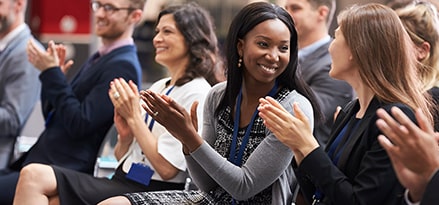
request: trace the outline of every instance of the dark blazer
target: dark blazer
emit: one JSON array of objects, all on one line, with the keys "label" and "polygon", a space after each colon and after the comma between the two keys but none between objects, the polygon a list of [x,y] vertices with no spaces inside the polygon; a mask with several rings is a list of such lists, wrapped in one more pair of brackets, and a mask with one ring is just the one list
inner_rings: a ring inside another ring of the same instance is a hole
[{"label": "dark blazer", "polygon": [[121,77],[127,80],[132,80],[137,84],[141,83],[141,68],[137,58],[135,46],[129,45],[118,48],[107,54],[101,57],[85,71],[80,71],[70,85],[66,80],[66,78],[58,67],[51,68],[41,73],[40,78],[42,85],[41,97],[44,115],[46,120],[46,127],[34,146],[20,159],[24,163],[18,164],[19,168],[34,162],[55,165],[87,173],[93,173],[94,166],[99,148],[107,131],[113,123],[113,115],[114,109],[110,99],[108,96],[109,84],[114,78]]},{"label": "dark blazer", "polygon": [[301,188],[301,191],[306,201],[310,204],[317,185],[325,195],[321,204],[349,204],[378,205],[382,204],[389,205],[402,203],[403,199],[404,188],[400,184],[393,169],[391,162],[386,152],[379,144],[377,137],[381,132],[376,126],[376,110],[381,107],[388,111],[393,106],[397,106],[415,122],[414,112],[408,106],[401,104],[385,104],[374,98],[369,105],[365,114],[357,128],[350,137],[346,143],[337,165],[334,165],[330,157],[326,153],[336,137],[346,124],[356,113],[359,109],[358,99],[353,101],[340,112],[334,124],[334,128],[331,133],[331,139],[328,144],[326,152],[321,147],[311,152],[308,156],[304,158],[299,167],[293,162],[293,166]]},{"label": "dark blazer", "polygon": [[439,196],[438,192],[439,188],[439,171],[437,171],[431,179],[427,186],[422,199],[421,201],[421,205],[435,205],[439,203]]},{"label": "dark blazer", "polygon": [[333,123],[333,117],[337,106],[343,106],[353,99],[353,91],[350,85],[343,81],[334,79],[329,76],[329,72],[331,68],[331,58],[328,49],[331,42],[328,42],[320,47],[312,53],[299,59],[300,69],[304,80],[311,88],[314,92],[318,101],[320,107],[325,118],[322,125],[315,126],[314,135],[323,147],[327,144]]}]

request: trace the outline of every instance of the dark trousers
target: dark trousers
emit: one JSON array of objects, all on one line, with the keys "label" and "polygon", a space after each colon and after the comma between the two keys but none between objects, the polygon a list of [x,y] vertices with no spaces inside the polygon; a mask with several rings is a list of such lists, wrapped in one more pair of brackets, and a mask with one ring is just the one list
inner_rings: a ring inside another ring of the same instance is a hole
[{"label": "dark trousers", "polygon": [[15,191],[19,176],[19,171],[12,170],[8,169],[3,169],[5,170],[0,170],[0,205],[12,205],[14,196],[15,195]]}]

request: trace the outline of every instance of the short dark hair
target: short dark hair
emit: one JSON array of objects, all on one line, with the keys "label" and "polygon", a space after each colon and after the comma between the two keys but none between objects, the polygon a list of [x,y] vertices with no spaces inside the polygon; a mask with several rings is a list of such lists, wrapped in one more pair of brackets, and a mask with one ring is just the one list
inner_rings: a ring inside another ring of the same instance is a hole
[{"label": "short dark hair", "polygon": [[308,1],[314,8],[318,8],[320,6],[327,6],[329,10],[329,13],[327,17],[327,23],[328,25],[331,24],[332,21],[335,13],[336,7],[336,1],[334,0],[308,0]]},{"label": "short dark hair", "polygon": [[146,2],[148,0],[129,0],[130,4],[130,6],[131,8],[143,10]]}]

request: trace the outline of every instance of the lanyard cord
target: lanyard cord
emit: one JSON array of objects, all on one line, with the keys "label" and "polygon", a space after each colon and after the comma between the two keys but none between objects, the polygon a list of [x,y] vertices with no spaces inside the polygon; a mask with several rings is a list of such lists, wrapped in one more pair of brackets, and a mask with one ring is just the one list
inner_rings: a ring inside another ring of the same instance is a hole
[{"label": "lanyard cord", "polygon": [[[239,126],[242,96],[242,86],[241,88],[238,97],[236,106],[234,123],[233,134],[232,143],[230,149],[229,161],[236,165],[237,166],[241,166],[243,154],[246,147],[247,146],[251,129],[254,123],[254,119],[255,119],[258,113],[258,110],[256,109],[253,114],[249,124],[244,135],[239,151],[238,155],[236,155],[236,150],[238,134]],[[273,97],[276,93],[278,85],[278,81],[275,81],[275,83],[273,87],[267,95]]]}]

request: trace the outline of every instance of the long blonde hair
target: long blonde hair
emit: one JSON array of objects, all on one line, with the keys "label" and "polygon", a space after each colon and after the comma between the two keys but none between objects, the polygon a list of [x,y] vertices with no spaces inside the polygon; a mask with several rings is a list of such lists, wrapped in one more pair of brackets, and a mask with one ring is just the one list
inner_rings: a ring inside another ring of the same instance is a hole
[{"label": "long blonde hair", "polygon": [[432,88],[432,87],[439,86],[439,21],[436,7],[428,2],[418,2],[396,10],[396,11],[415,46],[420,46],[426,41],[430,46],[429,54],[419,62],[423,63],[419,67],[419,74],[424,84],[424,92]]},{"label": "long blonde hair", "polygon": [[353,59],[360,67],[359,72],[362,80],[367,86],[371,88],[375,95],[380,101],[388,103],[403,103],[414,109],[421,108],[433,123],[433,118],[430,111],[431,103],[431,97],[423,91],[423,83],[417,76],[416,59],[414,53],[413,45],[398,16],[393,10],[388,7],[381,4],[373,3],[362,5],[355,5],[341,12],[338,18],[340,29],[344,36],[352,54]]}]

